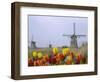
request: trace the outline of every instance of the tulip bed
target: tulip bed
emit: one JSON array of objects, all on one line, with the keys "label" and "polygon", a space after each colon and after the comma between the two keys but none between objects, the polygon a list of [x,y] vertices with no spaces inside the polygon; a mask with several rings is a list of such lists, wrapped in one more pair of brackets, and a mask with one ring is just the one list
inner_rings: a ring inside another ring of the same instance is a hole
[{"label": "tulip bed", "polygon": [[85,54],[80,53],[77,51],[78,52],[74,51],[73,51],[69,48],[63,48],[60,50],[57,48],[53,48],[48,52],[50,53],[44,53],[41,51],[39,51],[33,50],[31,54],[31,57],[28,58],[28,66],[43,66],[58,65],[64,65],[79,64],[86,64],[87,62],[87,55]]}]

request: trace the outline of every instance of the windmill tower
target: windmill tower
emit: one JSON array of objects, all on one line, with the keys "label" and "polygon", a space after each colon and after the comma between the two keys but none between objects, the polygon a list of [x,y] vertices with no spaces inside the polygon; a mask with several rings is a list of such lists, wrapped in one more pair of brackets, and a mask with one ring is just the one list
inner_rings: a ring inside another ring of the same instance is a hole
[{"label": "windmill tower", "polygon": [[62,34],[64,35],[62,36],[66,36],[70,38],[71,38],[70,47],[73,49],[77,49],[78,48],[77,39],[78,38],[87,36],[85,35],[76,35],[75,32],[76,34],[75,29],[75,23],[73,23],[73,29],[74,33],[71,35]]},{"label": "windmill tower", "polygon": [[33,39],[33,35],[32,37],[31,44],[31,48],[36,48],[36,43]]}]

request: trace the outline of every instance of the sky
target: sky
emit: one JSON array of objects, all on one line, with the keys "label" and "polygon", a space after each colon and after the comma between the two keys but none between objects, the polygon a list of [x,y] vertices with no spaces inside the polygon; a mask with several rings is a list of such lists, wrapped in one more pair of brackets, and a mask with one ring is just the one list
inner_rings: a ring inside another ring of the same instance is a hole
[{"label": "sky", "polygon": [[[36,46],[39,47],[48,47],[50,43],[51,44],[52,44],[53,47],[59,47],[66,46],[70,46],[70,44],[71,38],[67,37],[68,36],[64,37],[63,34],[70,35],[72,35],[74,33],[73,29],[74,31],[73,27],[73,23],[75,23],[75,30],[76,35],[87,35],[88,33],[88,18],[84,17],[71,17],[65,16],[67,17],[61,16],[43,16],[33,15],[29,15],[28,18],[28,39],[29,45],[30,47],[30,42],[32,39],[36,42]],[[82,43],[87,41],[87,37],[79,37],[81,38],[77,38],[78,45],[79,47]]]}]

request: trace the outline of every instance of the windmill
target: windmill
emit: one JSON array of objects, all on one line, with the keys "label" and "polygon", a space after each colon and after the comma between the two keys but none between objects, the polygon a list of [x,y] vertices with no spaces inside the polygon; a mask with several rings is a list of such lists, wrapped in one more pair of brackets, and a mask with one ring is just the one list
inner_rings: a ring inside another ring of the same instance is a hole
[{"label": "windmill", "polygon": [[73,23],[73,27],[74,33],[71,35],[62,34],[64,35],[62,36],[66,36],[70,38],[71,38],[70,47],[73,49],[77,49],[78,48],[77,39],[78,38],[87,36],[85,35],[76,35],[75,32],[75,23]]},{"label": "windmill", "polygon": [[36,43],[33,38],[33,36],[32,34],[32,38],[30,42],[29,40],[30,46],[32,49],[35,48],[36,48]]},{"label": "windmill", "polygon": [[52,48],[52,45],[50,41],[49,42],[49,48]]}]

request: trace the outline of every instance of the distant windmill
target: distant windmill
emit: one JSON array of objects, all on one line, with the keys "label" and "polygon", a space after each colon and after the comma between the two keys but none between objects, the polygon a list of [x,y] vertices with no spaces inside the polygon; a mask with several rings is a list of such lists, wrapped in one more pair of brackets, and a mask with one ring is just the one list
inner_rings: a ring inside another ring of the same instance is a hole
[{"label": "distant windmill", "polygon": [[52,45],[50,41],[49,42],[49,48],[52,48]]},{"label": "distant windmill", "polygon": [[36,42],[34,40],[33,34],[32,37],[31,41],[28,42],[31,43],[31,48],[36,48]]},{"label": "distant windmill", "polygon": [[78,38],[87,36],[85,35],[76,35],[75,32],[75,23],[73,23],[74,33],[72,35],[68,35],[64,34],[62,35],[65,36],[72,38],[71,39],[70,47],[74,49],[77,49],[78,48],[77,39]]}]

